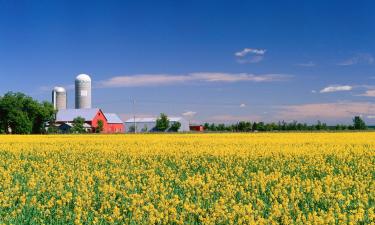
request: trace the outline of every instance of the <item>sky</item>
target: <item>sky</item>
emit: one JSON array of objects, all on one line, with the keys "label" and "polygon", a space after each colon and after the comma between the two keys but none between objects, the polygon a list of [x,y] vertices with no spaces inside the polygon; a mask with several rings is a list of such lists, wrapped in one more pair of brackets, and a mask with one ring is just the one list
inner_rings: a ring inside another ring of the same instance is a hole
[{"label": "sky", "polygon": [[[93,106],[108,112],[119,113],[124,120],[135,114],[139,116],[156,116],[163,111],[171,116],[183,116],[192,122],[230,123],[242,120],[259,121],[289,121],[294,120],[311,123],[321,120],[329,124],[350,123],[354,115],[360,115],[369,124],[375,124],[375,26],[374,1],[275,1],[198,0],[184,1],[98,1],[0,0],[0,95],[10,91],[21,91],[41,101],[51,100],[51,91],[54,86],[67,87],[69,108],[74,108],[74,78],[81,73],[89,74],[93,81]],[[131,99],[135,99],[134,108]]]}]

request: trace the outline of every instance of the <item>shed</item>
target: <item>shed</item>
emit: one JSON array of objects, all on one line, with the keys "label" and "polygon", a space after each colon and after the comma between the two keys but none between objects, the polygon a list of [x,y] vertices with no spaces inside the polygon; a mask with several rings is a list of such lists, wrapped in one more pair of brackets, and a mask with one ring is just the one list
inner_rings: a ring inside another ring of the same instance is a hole
[{"label": "shed", "polygon": [[[134,125],[136,128],[136,132],[156,132],[156,122],[157,118],[155,117],[147,117],[143,118],[128,119],[125,123],[126,132],[134,132]],[[177,122],[180,122],[181,126],[178,132],[188,132],[189,130],[189,125],[188,121],[181,117],[172,117],[168,118],[170,122],[170,125]]]}]

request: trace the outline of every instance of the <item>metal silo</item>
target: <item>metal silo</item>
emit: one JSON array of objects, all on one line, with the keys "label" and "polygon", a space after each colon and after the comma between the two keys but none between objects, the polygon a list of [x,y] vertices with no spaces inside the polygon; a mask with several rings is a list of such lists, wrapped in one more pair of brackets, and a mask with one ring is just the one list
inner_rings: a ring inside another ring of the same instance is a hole
[{"label": "metal silo", "polygon": [[53,91],[52,92],[52,102],[54,106],[54,109],[59,110],[68,108],[67,107],[67,94],[65,88],[61,87],[54,87]]},{"label": "metal silo", "polygon": [[78,109],[87,109],[91,108],[91,77],[86,74],[81,74],[76,77],[75,84],[75,108]]}]

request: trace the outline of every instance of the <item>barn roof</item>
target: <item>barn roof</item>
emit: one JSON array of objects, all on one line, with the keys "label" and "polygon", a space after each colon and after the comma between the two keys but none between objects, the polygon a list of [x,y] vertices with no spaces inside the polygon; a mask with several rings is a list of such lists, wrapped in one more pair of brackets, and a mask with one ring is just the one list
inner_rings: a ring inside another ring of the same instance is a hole
[{"label": "barn roof", "polygon": [[107,123],[116,124],[122,124],[123,122],[118,116],[117,114],[113,113],[106,113],[104,114],[107,119]]},{"label": "barn roof", "polygon": [[[148,123],[146,122],[152,123],[156,122],[157,118],[155,117],[150,117],[146,118],[135,118],[135,122],[138,123],[136,122],[141,122]],[[181,117],[168,117],[169,121],[172,122],[177,122],[183,120],[183,118]],[[131,118],[124,122],[129,123],[134,123],[134,118]]]},{"label": "barn roof", "polygon": [[56,118],[56,122],[63,122],[72,121],[76,118],[79,117],[81,117],[85,119],[85,121],[91,121],[95,117],[97,113],[100,109],[96,108],[92,108],[94,109],[62,109],[57,112]]}]

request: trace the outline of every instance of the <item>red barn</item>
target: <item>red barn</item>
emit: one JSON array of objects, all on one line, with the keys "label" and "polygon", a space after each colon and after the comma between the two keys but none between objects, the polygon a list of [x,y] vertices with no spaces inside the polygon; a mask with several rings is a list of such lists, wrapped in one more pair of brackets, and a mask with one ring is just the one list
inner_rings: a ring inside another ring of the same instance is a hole
[{"label": "red barn", "polygon": [[107,129],[107,133],[123,133],[125,132],[125,128],[124,123],[118,116],[117,114],[111,113],[105,113],[105,117],[107,118],[107,122],[108,126]]},{"label": "red barn", "polygon": [[[98,121],[103,121],[103,133],[112,133],[123,132],[124,128],[123,127],[121,130],[117,120],[115,124],[111,123],[109,125],[106,115],[101,111],[103,110],[96,108],[91,109],[65,109],[57,111],[56,119],[56,123],[61,125],[64,124],[64,129],[67,130],[71,127],[74,119],[78,117],[82,117],[86,120],[84,126],[87,132],[95,132],[98,126]],[[111,118],[114,116],[111,114]]]}]

